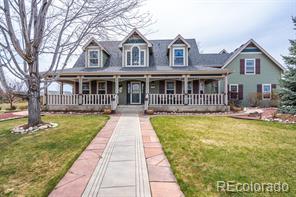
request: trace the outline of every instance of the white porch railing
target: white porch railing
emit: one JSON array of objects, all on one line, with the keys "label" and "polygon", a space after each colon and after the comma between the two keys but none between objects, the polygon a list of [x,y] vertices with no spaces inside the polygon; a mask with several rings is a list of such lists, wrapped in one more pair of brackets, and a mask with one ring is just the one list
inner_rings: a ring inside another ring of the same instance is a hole
[{"label": "white porch railing", "polygon": [[225,103],[225,95],[223,94],[187,94],[189,95],[181,94],[149,94],[149,105],[186,105],[184,104],[193,105],[224,105]]},{"label": "white porch railing", "polygon": [[47,95],[47,104],[50,105],[111,105],[112,99],[115,99],[115,94],[86,94],[78,95],[80,94],[66,95],[57,94],[55,95]]}]

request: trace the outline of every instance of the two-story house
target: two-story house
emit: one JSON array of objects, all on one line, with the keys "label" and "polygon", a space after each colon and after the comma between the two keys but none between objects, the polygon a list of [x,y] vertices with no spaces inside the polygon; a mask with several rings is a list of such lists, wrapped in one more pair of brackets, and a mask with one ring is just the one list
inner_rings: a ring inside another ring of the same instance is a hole
[{"label": "two-story house", "polygon": [[[59,76],[58,81],[61,85],[60,95],[45,94],[44,102],[48,110],[66,110],[70,111],[81,110],[87,111],[92,110],[101,110],[105,108],[110,108],[115,111],[121,106],[134,105],[143,110],[152,109],[156,111],[229,111],[228,103],[229,99],[243,100],[243,104],[248,105],[247,98],[248,94],[260,88],[260,92],[264,93],[262,98],[268,101],[268,95],[278,82],[283,70],[282,66],[254,41],[250,40],[232,53],[228,53],[224,50],[216,54],[203,54],[199,52],[195,39],[185,39],[180,35],[173,39],[163,40],[148,40],[136,28],[121,41],[98,41],[92,37],[83,47],[83,52],[72,68],[68,68],[58,72]],[[64,95],[62,86],[69,83],[73,88],[72,95]]]}]

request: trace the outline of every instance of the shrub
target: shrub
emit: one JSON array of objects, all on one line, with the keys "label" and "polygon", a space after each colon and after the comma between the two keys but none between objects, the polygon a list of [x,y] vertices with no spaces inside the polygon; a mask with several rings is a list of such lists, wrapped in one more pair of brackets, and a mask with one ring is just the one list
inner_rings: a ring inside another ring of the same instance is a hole
[{"label": "shrub", "polygon": [[5,110],[9,110],[8,111],[12,110],[16,110],[16,106],[12,105],[14,106],[5,108]]},{"label": "shrub", "polygon": [[20,105],[19,108],[20,110],[24,110],[28,109],[28,105]]},{"label": "shrub", "polygon": [[262,94],[261,93],[251,92],[253,93],[249,93],[248,98],[249,105],[252,107],[258,107],[260,105],[260,101],[262,97]]},{"label": "shrub", "polygon": [[230,100],[229,102],[230,110],[232,111],[239,112],[237,111],[242,111],[242,107],[241,102],[240,100]]}]

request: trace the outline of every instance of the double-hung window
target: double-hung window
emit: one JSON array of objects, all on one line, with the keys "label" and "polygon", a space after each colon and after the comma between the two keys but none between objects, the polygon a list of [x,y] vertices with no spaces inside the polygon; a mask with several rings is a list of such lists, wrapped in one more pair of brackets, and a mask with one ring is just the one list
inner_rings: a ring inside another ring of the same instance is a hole
[{"label": "double-hung window", "polygon": [[98,82],[97,87],[97,93],[100,94],[106,94],[107,90],[106,92],[107,87],[106,82],[100,82],[102,81]]},{"label": "double-hung window", "polygon": [[262,93],[263,100],[264,99],[268,100],[271,99],[271,84],[263,84],[262,87],[262,91],[263,95]]},{"label": "double-hung window", "polygon": [[256,74],[255,73],[255,59],[246,59],[245,62],[245,74],[250,75]]},{"label": "double-hung window", "polygon": [[231,84],[229,85],[230,91],[229,90],[230,94],[230,99],[233,100],[237,100],[238,98],[238,84]]},{"label": "double-hung window", "polygon": [[[192,94],[193,90],[192,81],[188,81],[187,88],[188,94]],[[184,87],[184,83],[182,83],[182,92],[185,93]]]},{"label": "double-hung window", "polygon": [[82,87],[82,94],[89,94],[90,92],[90,87],[89,82],[83,82]]},{"label": "double-hung window", "polygon": [[166,81],[166,94],[175,94],[175,82],[173,81]]},{"label": "double-hung window", "polygon": [[185,65],[185,61],[184,54],[185,56],[184,52],[185,54],[184,50],[185,52],[184,48],[174,48],[173,52],[175,53],[173,53],[174,57],[173,60],[174,66],[183,66]]},{"label": "double-hung window", "polygon": [[88,53],[88,63],[89,67],[98,67],[99,65],[99,50],[89,50]]},{"label": "double-hung window", "polygon": [[126,65],[129,66],[145,66],[145,51],[143,50],[139,50],[141,49],[137,46],[133,46],[131,50],[126,52]]}]

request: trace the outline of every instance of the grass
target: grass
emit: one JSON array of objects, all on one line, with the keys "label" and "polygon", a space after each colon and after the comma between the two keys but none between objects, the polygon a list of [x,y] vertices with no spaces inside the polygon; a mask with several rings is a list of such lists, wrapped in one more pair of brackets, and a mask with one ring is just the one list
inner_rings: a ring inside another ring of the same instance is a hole
[{"label": "grass", "polygon": [[51,115],[43,117],[43,120],[47,122],[55,122],[60,125],[55,128],[38,132],[34,134],[21,135],[11,134],[10,129],[15,126],[25,123],[25,119],[12,120],[0,122],[0,148],[1,152],[0,157],[0,196],[47,196],[49,193],[68,170],[76,159],[103,126],[108,118],[107,116],[89,115]]},{"label": "grass", "polygon": [[233,181],[241,183],[260,182],[284,182],[288,183],[290,189],[288,193],[283,193],[272,196],[296,196],[296,125],[291,125],[269,122],[233,119],[228,117],[170,117],[161,116],[159,117],[153,117],[151,121],[158,135],[178,181],[182,190],[186,196],[271,196],[270,193],[233,193],[217,192],[216,187],[217,181]]}]

